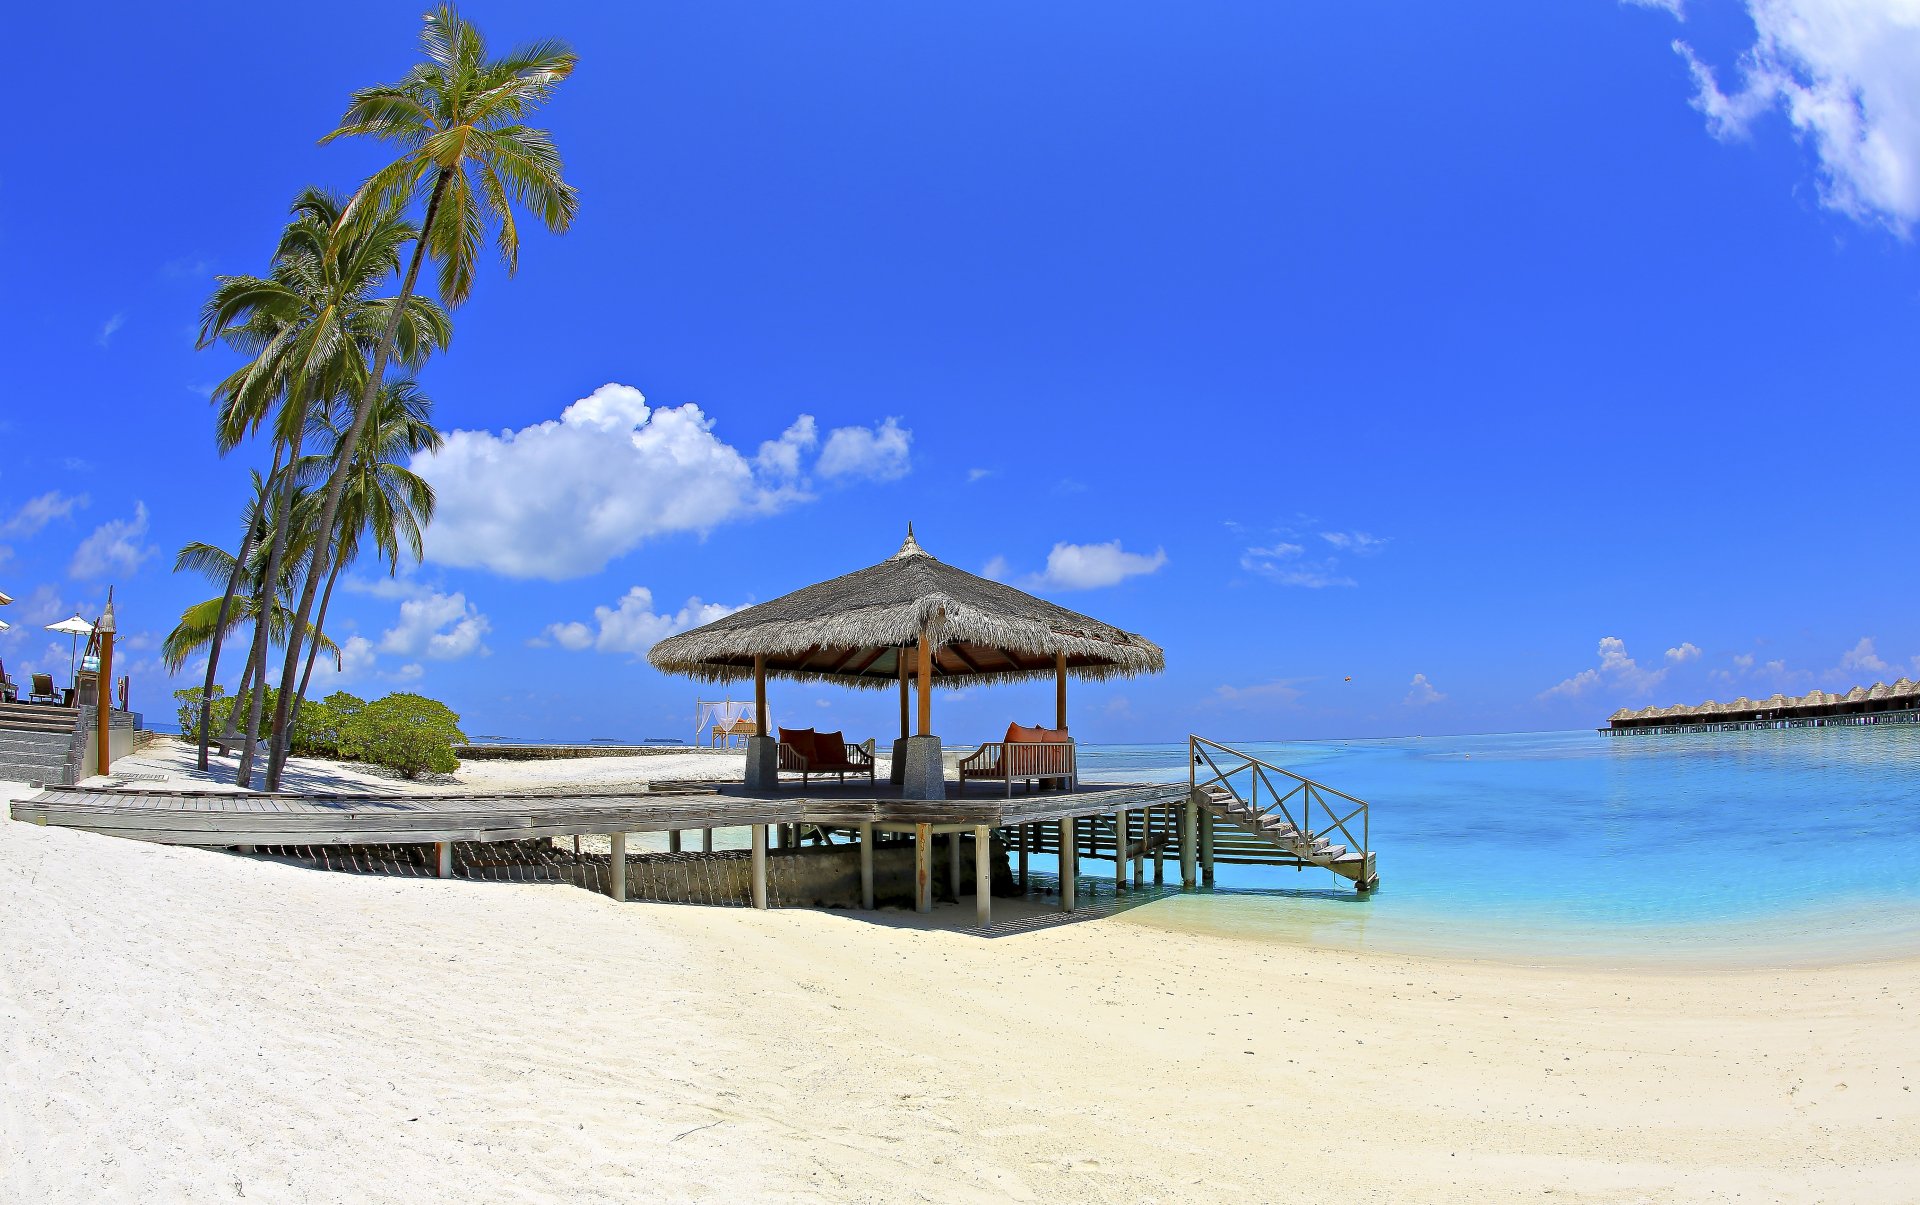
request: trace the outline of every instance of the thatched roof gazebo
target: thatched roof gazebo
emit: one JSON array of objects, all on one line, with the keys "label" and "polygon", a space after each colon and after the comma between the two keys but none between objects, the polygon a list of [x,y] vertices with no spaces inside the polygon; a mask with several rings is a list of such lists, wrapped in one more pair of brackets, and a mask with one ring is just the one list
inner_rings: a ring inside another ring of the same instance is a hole
[{"label": "thatched roof gazebo", "polygon": [[[901,740],[909,739],[909,684],[918,683],[918,722],[911,739],[929,741],[931,749],[907,748],[905,792],[911,798],[942,798],[940,751],[931,725],[931,691],[936,687],[1049,678],[1056,680],[1057,728],[1066,729],[1066,682],[1069,677],[1097,680],[1163,671],[1164,651],[1145,638],[937,560],[917,543],[910,528],[901,549],[884,561],[734,613],[656,644],[647,659],[657,669],[710,681],[754,680],[757,739],[767,740],[766,679],[771,676],[881,690],[896,683],[901,697]],[[772,749],[754,750],[750,739],[747,780],[753,785],[762,758],[771,772]]]}]

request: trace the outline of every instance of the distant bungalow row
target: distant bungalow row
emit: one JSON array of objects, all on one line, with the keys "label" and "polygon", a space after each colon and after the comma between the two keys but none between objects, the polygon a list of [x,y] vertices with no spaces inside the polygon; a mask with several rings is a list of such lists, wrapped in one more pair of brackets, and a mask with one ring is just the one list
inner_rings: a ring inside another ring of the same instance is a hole
[{"label": "distant bungalow row", "polygon": [[1611,715],[1609,726],[1599,731],[1610,733],[1641,733],[1747,729],[1759,727],[1791,727],[1920,722],[1920,685],[1904,677],[1892,684],[1877,683],[1870,687],[1855,687],[1844,695],[1815,690],[1802,697],[1788,697],[1777,693],[1761,702],[1742,697],[1728,703],[1708,701],[1696,706],[1678,705],[1664,708],[1622,709]]}]

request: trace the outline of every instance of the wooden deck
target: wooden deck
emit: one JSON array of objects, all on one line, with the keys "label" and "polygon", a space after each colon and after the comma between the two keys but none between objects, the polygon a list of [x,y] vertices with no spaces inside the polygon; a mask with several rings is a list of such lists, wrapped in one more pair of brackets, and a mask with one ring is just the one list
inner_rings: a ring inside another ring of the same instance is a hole
[{"label": "wooden deck", "polygon": [[317,794],[53,787],[10,805],[13,819],[155,842],[203,846],[365,844],[512,840],[573,835],[678,831],[779,824],[872,825],[884,831],[930,824],[940,828],[1001,827],[1183,802],[1188,786],[1181,784],[1083,784],[1079,790],[1005,796],[951,791],[948,801],[906,802],[865,784],[797,786],[777,794],[750,794],[740,784],[657,784],[647,791],[492,794]]}]

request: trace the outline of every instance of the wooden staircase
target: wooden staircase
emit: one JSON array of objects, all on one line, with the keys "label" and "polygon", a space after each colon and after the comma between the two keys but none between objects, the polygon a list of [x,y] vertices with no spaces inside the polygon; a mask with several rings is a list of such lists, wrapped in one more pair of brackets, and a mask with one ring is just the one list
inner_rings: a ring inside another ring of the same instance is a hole
[{"label": "wooden staircase", "polygon": [[[1352,882],[1359,891],[1372,891],[1380,883],[1370,842],[1370,808],[1366,802],[1206,738],[1190,736],[1190,787],[1215,824],[1224,821],[1272,850],[1281,864],[1321,867]],[[1211,834],[1204,840],[1217,845]]]}]

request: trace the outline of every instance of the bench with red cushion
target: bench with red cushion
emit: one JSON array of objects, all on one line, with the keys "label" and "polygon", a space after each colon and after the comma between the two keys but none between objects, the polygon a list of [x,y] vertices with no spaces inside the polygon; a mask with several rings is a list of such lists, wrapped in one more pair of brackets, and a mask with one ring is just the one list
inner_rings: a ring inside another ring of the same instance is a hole
[{"label": "bench with red cushion", "polygon": [[1009,725],[1004,741],[984,744],[974,753],[960,763],[960,773],[963,785],[969,778],[1003,782],[1010,796],[1013,782],[1058,779],[1070,786],[1077,786],[1076,748],[1073,739],[1066,730],[1024,726],[1014,723]]},{"label": "bench with red cushion", "polygon": [[861,745],[848,746],[840,731],[820,733],[810,729],[791,730],[783,728],[779,729],[778,771],[801,774],[804,786],[813,775],[835,774],[842,783],[848,773],[864,773],[871,782],[874,777],[874,759]]}]

